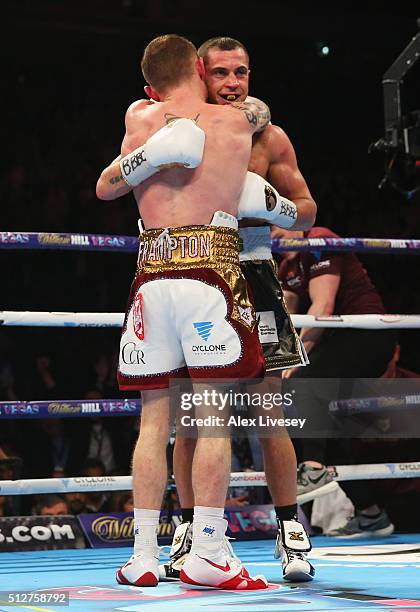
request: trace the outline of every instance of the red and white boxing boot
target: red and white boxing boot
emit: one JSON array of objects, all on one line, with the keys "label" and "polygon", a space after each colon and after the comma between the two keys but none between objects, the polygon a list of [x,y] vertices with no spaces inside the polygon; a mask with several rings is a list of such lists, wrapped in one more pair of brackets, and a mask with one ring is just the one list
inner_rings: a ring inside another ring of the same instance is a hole
[{"label": "red and white boxing boot", "polygon": [[194,514],[192,548],[180,572],[180,580],[193,587],[206,587],[230,590],[256,590],[268,588],[268,583],[264,576],[251,577],[238,558],[227,549],[224,539],[228,521],[218,517],[197,518]]},{"label": "red and white boxing boot", "polygon": [[204,557],[199,556],[192,552],[189,555],[180,573],[180,580],[185,583],[192,586],[199,587],[217,588],[227,590],[258,590],[268,588],[268,583],[265,577],[261,575],[251,577],[245,568],[240,564],[234,563],[225,556],[217,558],[218,563],[214,560]]},{"label": "red and white boxing boot", "polygon": [[156,586],[159,581],[159,566],[158,568],[160,550],[158,546],[157,535],[160,511],[149,509],[140,509],[134,508],[134,553],[128,561],[116,571],[116,579],[119,584],[130,585],[145,587]]},{"label": "red and white boxing boot", "polygon": [[[169,560],[165,563],[159,565],[159,577],[160,581],[178,581],[180,578],[180,572],[191,550],[192,542],[192,523],[188,522],[179,525],[175,530],[171,547]],[[223,546],[228,558],[232,557],[237,563],[242,563],[235,554],[228,537],[224,536]],[[248,576],[247,570],[243,568],[244,575]]]},{"label": "red and white boxing boot", "polygon": [[146,587],[158,586],[159,578],[159,570],[158,566],[159,554],[159,549],[157,549],[156,557],[145,557],[140,554],[138,555],[133,555],[126,564],[119,568],[116,573],[116,579],[119,584]]}]

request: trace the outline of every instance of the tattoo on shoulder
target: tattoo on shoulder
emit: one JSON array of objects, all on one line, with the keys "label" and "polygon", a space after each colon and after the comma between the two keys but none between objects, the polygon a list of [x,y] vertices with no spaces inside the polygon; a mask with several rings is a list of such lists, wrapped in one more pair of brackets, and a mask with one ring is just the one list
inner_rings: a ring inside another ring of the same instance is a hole
[{"label": "tattoo on shoulder", "polygon": [[166,124],[168,125],[172,122],[182,118],[186,118],[190,119],[197,124],[200,116],[200,112],[194,117],[182,117],[169,113],[165,113],[164,116]]},{"label": "tattoo on shoulder", "polygon": [[257,126],[258,122],[257,114],[248,106],[246,105],[235,104],[234,106],[239,110],[243,111],[249,123],[254,126]]},{"label": "tattoo on shoulder", "polygon": [[261,101],[253,102],[244,101],[246,102],[235,103],[231,105],[238,109],[243,111],[249,123],[259,131],[265,128],[269,123],[271,118],[270,111],[267,105]]}]

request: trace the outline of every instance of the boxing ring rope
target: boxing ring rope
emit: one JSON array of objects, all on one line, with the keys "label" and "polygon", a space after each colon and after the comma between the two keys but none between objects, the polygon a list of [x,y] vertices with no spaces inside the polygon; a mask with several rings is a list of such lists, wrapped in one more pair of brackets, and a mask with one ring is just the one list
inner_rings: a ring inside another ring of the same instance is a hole
[{"label": "boxing ring rope", "polygon": [[[0,311],[0,326],[63,327],[114,327],[122,327],[124,319],[124,313],[101,313],[51,312],[13,311]],[[292,321],[296,327],[354,328],[361,329],[407,329],[420,328],[420,315],[411,315],[389,314],[384,315],[372,314],[364,315],[340,315],[324,316],[302,315],[291,315]]]},{"label": "boxing ring rope", "polygon": [[[20,232],[0,231],[0,249],[26,249],[37,250],[42,249],[92,251],[108,251],[129,253],[138,251],[138,238],[133,236],[64,233]],[[399,253],[420,254],[420,239],[365,238],[320,237],[314,238],[272,239],[272,249],[275,253],[285,251],[342,251],[384,253]]]},{"label": "boxing ring rope", "polygon": [[[130,236],[62,233],[24,232],[14,232],[2,231],[0,235],[0,249],[42,249],[134,253],[138,251],[138,238]],[[98,415],[105,416],[139,415],[141,411],[141,400],[96,400],[92,402],[84,400],[61,400],[48,402],[0,402],[0,418],[19,418],[74,417]],[[272,250],[276,253],[284,251],[342,251],[399,254],[420,254],[420,239],[336,238],[313,238],[276,239],[272,241]],[[103,491],[123,491],[132,489],[132,476],[105,476],[14,480],[0,481],[0,495],[16,495],[81,492],[90,490]],[[124,319],[124,313],[95,313],[0,311],[0,326],[85,327],[121,327]],[[420,328],[420,315],[337,315],[326,317],[316,317],[308,315],[291,315],[295,327],[355,328],[362,329],[409,329]],[[420,478],[420,462],[406,463],[397,463],[332,466],[328,468],[336,481],[373,479]],[[233,472],[231,476],[229,487],[267,486],[265,472]],[[330,404],[330,412],[364,411],[365,405],[346,404],[345,401]],[[375,401],[373,408],[378,409],[377,398],[368,398]]]},{"label": "boxing ring rope", "polygon": [[[63,233],[27,232],[18,232],[0,231],[0,249],[30,249],[35,250],[44,249],[106,252],[106,251],[130,253],[138,251],[138,238],[133,236]],[[402,239],[321,237],[314,238],[273,239],[272,244],[272,252],[293,251],[352,251],[378,253],[395,253],[420,254],[420,239]],[[0,325],[9,326],[81,327],[122,327],[124,317],[123,313],[89,313],[0,311]],[[396,328],[420,328],[420,315],[371,315],[337,315],[326,317],[316,317],[308,315],[292,315],[293,324],[297,327],[309,326],[313,327],[373,329]]]},{"label": "boxing ring rope", "polygon": [[[104,417],[129,416],[141,416],[141,399],[97,399],[93,401],[84,399],[76,400],[61,400],[35,401],[0,401],[0,420],[21,418],[30,419],[89,417],[96,416]],[[420,403],[420,393],[407,393],[402,395],[373,397],[352,398],[329,401],[329,412],[335,415],[350,415],[382,412],[394,412],[400,410],[418,410]]]},{"label": "boxing ring rope", "polygon": [[0,420],[22,418],[28,419],[63,418],[86,417],[99,416],[103,417],[112,416],[139,416],[141,413],[141,399],[97,399],[93,401],[84,399],[78,400],[69,400],[30,401],[0,401]]},{"label": "boxing ring rope", "polygon": [[[132,490],[132,476],[117,476],[85,477],[8,480],[0,481],[0,495],[20,495],[62,493],[97,491],[121,491]],[[369,464],[332,466],[328,469],[334,474],[334,480],[338,481],[407,478],[420,478],[420,462],[408,462],[406,463]],[[267,486],[265,472],[232,472],[229,487],[257,487]]]}]

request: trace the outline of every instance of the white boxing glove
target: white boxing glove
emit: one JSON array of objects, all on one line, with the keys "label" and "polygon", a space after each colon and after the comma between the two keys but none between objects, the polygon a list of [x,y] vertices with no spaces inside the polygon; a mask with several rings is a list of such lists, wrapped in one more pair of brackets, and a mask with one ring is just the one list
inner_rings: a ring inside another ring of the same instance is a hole
[{"label": "white boxing glove", "polygon": [[120,160],[120,168],[122,176],[128,185],[135,187],[159,171],[160,167],[169,164],[180,164],[187,168],[195,168],[202,162],[205,140],[205,133],[192,119],[180,118],[174,120],[159,130],[148,139],[145,144],[139,147]]},{"label": "white boxing glove", "polygon": [[291,228],[295,223],[297,219],[297,207],[293,202],[280,195],[273,186],[260,176],[251,172],[247,172],[243,190],[240,198],[238,212],[238,219],[251,218],[263,219],[270,223],[286,229]]}]

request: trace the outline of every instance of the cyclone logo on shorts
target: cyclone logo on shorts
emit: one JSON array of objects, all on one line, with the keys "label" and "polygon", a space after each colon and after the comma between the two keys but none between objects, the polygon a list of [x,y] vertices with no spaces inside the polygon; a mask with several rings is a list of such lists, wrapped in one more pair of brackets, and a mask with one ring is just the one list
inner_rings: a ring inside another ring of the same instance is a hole
[{"label": "cyclone logo on shorts", "polygon": [[138,292],[134,301],[133,308],[133,326],[135,334],[140,340],[144,340],[144,327],[142,309],[142,297],[140,292]]}]

